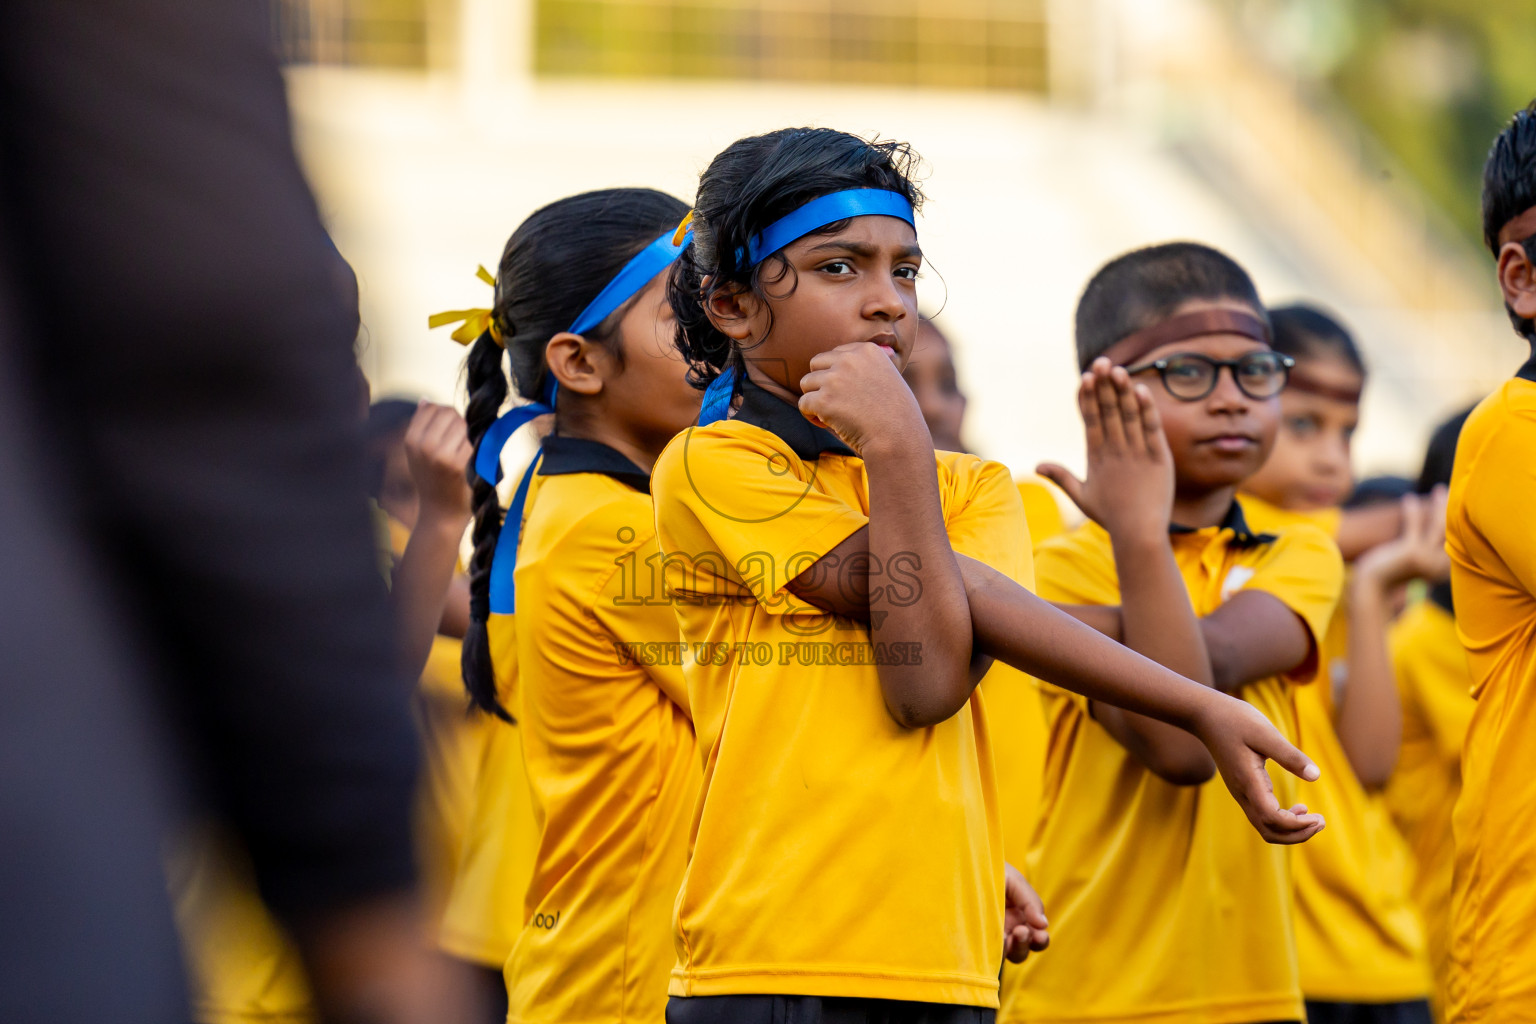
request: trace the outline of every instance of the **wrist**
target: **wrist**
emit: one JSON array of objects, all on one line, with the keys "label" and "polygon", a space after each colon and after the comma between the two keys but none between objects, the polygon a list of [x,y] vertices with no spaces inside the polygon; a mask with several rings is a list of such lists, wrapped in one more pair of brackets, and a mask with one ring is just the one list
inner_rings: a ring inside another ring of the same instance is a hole
[{"label": "wrist", "polygon": [[1368,604],[1373,605],[1383,602],[1392,585],[1391,575],[1382,565],[1357,566],[1349,581],[1347,597],[1350,607],[1357,607]]},{"label": "wrist", "polygon": [[456,543],[467,527],[473,510],[437,504],[424,500],[419,507],[416,525],[412,532],[413,536],[423,532],[445,538],[452,538]]},{"label": "wrist", "polygon": [[1112,548],[1117,557],[1124,555],[1139,555],[1165,552],[1170,550],[1167,520],[1147,520],[1131,523],[1102,524],[1110,536]]},{"label": "wrist", "polygon": [[868,440],[862,447],[859,454],[867,466],[888,467],[902,471],[918,467],[935,467],[935,460],[929,440],[925,437],[920,440],[902,435],[888,436]]}]

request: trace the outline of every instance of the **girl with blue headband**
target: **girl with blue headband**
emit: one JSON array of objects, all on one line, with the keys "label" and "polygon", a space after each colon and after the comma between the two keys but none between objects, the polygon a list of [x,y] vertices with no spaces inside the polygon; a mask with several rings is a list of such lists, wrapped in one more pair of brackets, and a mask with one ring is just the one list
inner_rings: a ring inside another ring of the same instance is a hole
[{"label": "girl with blue headband", "polygon": [[[611,1022],[661,1019],[673,959],[667,921],[682,873],[699,772],[673,617],[662,596],[645,585],[656,541],[648,478],[656,456],[672,436],[695,420],[700,402],[675,347],[664,277],[686,237],[673,238],[687,207],[669,195],[644,189],[612,189],[565,198],[532,214],[509,238],[495,280],[495,304],[468,359],[468,431],[477,445],[471,625],[464,652],[465,681],[478,707],[519,722],[538,838],[518,934],[505,968],[509,1020],[524,1022]],[[517,427],[539,415],[553,416],[551,428],[504,517],[495,492],[501,446]],[[522,403],[497,419],[509,388],[504,359]]]},{"label": "girl with blue headband", "polygon": [[759,1020],[951,1022],[994,1019],[1000,963],[1042,948],[1048,939],[1042,907],[1004,858],[996,753],[1010,742],[1009,722],[988,714],[998,679],[977,688],[995,658],[1037,676],[1190,729],[1205,742],[1252,821],[1274,841],[1292,840],[1299,822],[1276,803],[1262,763],[1271,756],[1296,773],[1316,770],[1250,706],[1169,672],[1038,601],[1021,586],[1032,574],[1020,499],[1004,466],[932,448],[921,413],[899,374],[912,350],[918,319],[914,282],[922,262],[913,213],[921,200],[908,147],[807,128],[743,139],[720,154],[703,174],[692,219],[693,243],[673,268],[670,289],[680,344],[705,395],[700,424],[669,443],[653,470],[658,542],[683,640],[702,653],[685,667],[705,776],[673,928],[678,954],[667,1015],[672,1024]]}]

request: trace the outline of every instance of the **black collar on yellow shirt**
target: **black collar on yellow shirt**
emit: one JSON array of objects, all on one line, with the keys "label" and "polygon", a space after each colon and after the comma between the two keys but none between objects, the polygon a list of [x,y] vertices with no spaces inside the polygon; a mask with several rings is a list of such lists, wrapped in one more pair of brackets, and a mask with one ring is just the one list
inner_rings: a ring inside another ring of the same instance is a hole
[{"label": "black collar on yellow shirt", "polygon": [[[1218,529],[1231,530],[1234,536],[1230,546],[1237,549],[1256,547],[1272,543],[1277,539],[1276,535],[1265,533],[1255,533],[1249,527],[1239,502],[1234,498]],[[1182,535],[1196,533],[1198,529],[1171,523],[1168,531],[1172,535]]]},{"label": "black collar on yellow shirt", "polygon": [[814,460],[825,454],[852,456],[857,455],[831,431],[813,424],[802,415],[798,407],[766,391],[747,378],[741,382],[742,400],[734,419],[751,424],[776,435],[802,460]]},{"label": "black collar on yellow shirt", "polygon": [[537,475],[546,476],[580,473],[601,473],[644,493],[650,494],[650,476],[617,450],[598,442],[583,438],[552,436],[543,439],[541,446],[542,456]]},{"label": "black collar on yellow shirt", "polygon": [[1515,376],[1529,381],[1536,382],[1536,339],[1531,339],[1532,354],[1516,373]]}]

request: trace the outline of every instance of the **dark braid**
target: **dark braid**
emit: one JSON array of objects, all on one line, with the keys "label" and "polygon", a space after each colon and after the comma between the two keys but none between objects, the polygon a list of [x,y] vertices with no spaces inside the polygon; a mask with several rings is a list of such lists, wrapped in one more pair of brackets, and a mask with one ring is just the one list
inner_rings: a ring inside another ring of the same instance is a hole
[{"label": "dark braid", "polygon": [[[535,401],[542,397],[548,372],[543,355],[550,339],[565,330],[631,258],[663,232],[675,228],[688,208],[680,200],[655,190],[627,188],[596,191],[562,199],[535,212],[518,227],[505,246],[498,270],[494,316],[506,349],[486,333],[477,340],[468,355],[466,379],[469,400],[466,415],[469,437],[478,452],[481,439],[500,413],[509,393],[509,377],[521,399]],[[461,662],[466,688],[474,706],[510,722],[514,719],[499,702],[488,634],[491,565],[504,521],[495,487],[477,475],[470,467],[474,503],[473,552],[470,563],[470,621],[463,645]],[[585,337],[608,346],[621,358],[616,327],[630,303],[625,303]]]},{"label": "dark braid", "polygon": [[[473,496],[473,552],[469,566],[471,598],[469,627],[463,641],[460,664],[472,706],[509,722],[514,720],[499,701],[490,652],[487,625],[489,617],[489,579],[492,559],[502,526],[502,512],[495,486],[479,477],[472,460],[467,473]],[[469,439],[477,451],[482,437],[496,419],[508,395],[508,382],[502,366],[504,351],[487,330],[474,342],[467,359],[466,384],[469,396],[466,417]]]}]

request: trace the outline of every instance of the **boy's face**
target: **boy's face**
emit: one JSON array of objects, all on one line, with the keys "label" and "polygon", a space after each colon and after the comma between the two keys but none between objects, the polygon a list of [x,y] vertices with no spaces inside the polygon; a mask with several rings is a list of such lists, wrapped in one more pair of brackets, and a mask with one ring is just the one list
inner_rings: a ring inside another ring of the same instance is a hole
[{"label": "boy's face", "polygon": [[798,396],[812,357],[846,343],[865,342],[885,346],[899,369],[905,367],[913,351],[918,323],[916,281],[922,258],[913,227],[899,218],[873,215],[852,218],[839,233],[806,235],[783,250],[792,270],[775,281],[773,260],[765,268],[762,289],[769,296],[766,306],[752,296],[739,296],[742,318],[737,332],[725,328],[730,335],[745,334],[747,366]]},{"label": "boy's face", "polygon": [[[1280,415],[1279,397],[1262,400],[1251,399],[1238,388],[1230,369],[1222,368],[1212,393],[1197,401],[1183,401],[1168,393],[1154,369],[1135,376],[1149,388],[1163,425],[1174,463],[1177,489],[1181,494],[1200,495],[1239,483],[1260,469],[1274,444]],[[1242,335],[1213,335],[1176,342],[1156,349],[1135,361],[1138,366],[1178,354],[1196,354],[1219,360],[1234,360],[1250,353],[1268,350],[1264,345]],[[1242,302],[1193,300],[1174,310],[1174,316],[1210,309],[1225,309],[1254,315],[1256,311]]]},{"label": "boy's face", "polygon": [[[1245,489],[1274,505],[1288,509],[1312,509],[1337,506],[1347,498],[1353,486],[1350,448],[1359,417],[1358,404],[1290,388],[1281,394],[1281,425],[1275,447],[1262,468],[1244,484]],[[1309,357],[1305,363],[1307,376],[1338,391],[1359,390],[1363,382],[1361,375],[1341,359]]]}]

